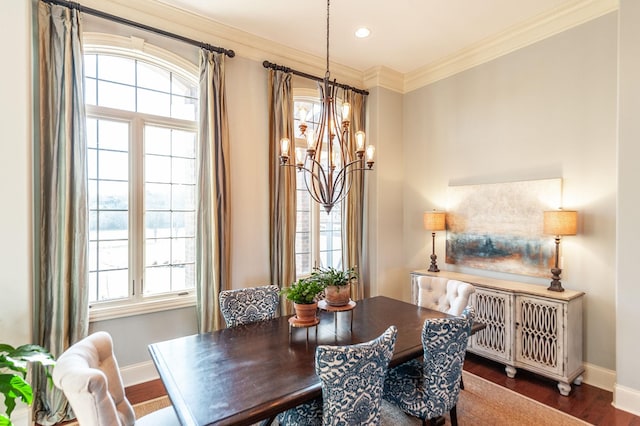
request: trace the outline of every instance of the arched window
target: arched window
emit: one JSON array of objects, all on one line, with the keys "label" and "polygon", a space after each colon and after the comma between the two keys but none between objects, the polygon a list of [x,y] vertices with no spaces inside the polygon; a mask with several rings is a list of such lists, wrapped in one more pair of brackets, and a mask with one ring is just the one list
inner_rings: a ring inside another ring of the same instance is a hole
[{"label": "arched window", "polygon": [[122,306],[192,295],[195,284],[196,155],[198,107],[197,67],[171,53],[145,45],[145,50],[153,50],[154,55],[130,45],[137,39],[112,36],[94,36],[85,37],[85,101],[87,113],[89,224],[89,296],[92,307]]}]

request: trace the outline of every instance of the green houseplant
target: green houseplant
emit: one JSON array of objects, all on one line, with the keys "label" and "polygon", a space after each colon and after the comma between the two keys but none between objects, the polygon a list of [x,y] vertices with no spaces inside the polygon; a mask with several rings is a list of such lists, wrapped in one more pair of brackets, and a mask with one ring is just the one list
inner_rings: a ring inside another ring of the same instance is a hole
[{"label": "green houseplant", "polygon": [[32,402],[33,398],[33,393],[31,385],[26,381],[27,375],[27,365],[29,362],[34,363],[38,363],[44,366],[46,372],[49,377],[49,367],[55,364],[53,356],[45,349],[40,346],[29,344],[20,346],[16,348],[10,345],[0,343],[0,392],[4,397],[4,402],[5,408],[4,413],[0,412],[0,426],[11,426],[12,424],[10,417],[16,405],[16,399],[20,400],[29,406]]},{"label": "green houseplant", "polygon": [[355,267],[350,268],[346,270],[342,270],[331,267],[314,268],[309,278],[310,279],[318,282],[323,286],[326,303],[332,306],[344,306],[349,303],[351,294],[350,285],[358,276]]},{"label": "green houseplant", "polygon": [[310,278],[302,278],[289,287],[285,287],[280,291],[280,295],[284,295],[289,300],[293,302],[296,315],[293,319],[294,323],[299,325],[312,324],[316,322],[317,301],[324,288],[321,282]]}]

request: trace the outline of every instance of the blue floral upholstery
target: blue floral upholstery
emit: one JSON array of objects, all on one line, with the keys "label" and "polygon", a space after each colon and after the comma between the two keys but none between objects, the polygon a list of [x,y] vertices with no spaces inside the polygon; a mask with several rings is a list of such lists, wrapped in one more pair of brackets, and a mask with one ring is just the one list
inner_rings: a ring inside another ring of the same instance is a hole
[{"label": "blue floral upholstery", "polygon": [[392,357],[398,329],[392,325],[381,336],[367,343],[345,346],[318,346],[316,350],[316,373],[320,378],[322,386],[322,397],[294,408],[278,415],[278,420],[281,425],[303,425],[307,426],[320,425],[346,426],[355,425],[376,425],[380,423],[380,414],[383,384],[389,363]]},{"label": "blue floral upholstery", "polygon": [[463,366],[466,348],[475,314],[472,307],[467,307],[459,317],[426,320],[422,332],[422,338],[424,353],[423,363],[416,359],[402,364],[390,370],[387,375],[384,386],[384,398],[400,407],[403,411],[424,421],[438,417],[450,412],[452,424],[457,425],[455,408],[459,396]]},{"label": "blue floral upholstery", "polygon": [[232,327],[240,325],[274,318],[279,302],[278,287],[274,285],[247,288],[232,290],[221,291],[219,296],[220,308],[223,316],[228,327]]}]

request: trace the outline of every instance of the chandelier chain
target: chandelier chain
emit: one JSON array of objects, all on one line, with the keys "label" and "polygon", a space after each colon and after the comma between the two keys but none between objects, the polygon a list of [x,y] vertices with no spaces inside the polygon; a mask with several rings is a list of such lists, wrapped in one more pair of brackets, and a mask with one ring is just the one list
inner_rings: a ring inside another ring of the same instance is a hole
[{"label": "chandelier chain", "polygon": [[329,18],[330,10],[330,0],[327,0],[327,13],[326,34],[326,68],[325,79],[329,80],[330,76],[329,65],[329,43],[330,37],[329,39],[330,31],[330,16]]}]

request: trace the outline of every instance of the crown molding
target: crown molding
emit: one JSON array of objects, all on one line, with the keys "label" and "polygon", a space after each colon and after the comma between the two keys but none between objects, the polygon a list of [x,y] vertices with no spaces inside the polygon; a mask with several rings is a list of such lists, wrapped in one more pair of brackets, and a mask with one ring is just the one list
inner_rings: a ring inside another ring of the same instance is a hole
[{"label": "crown molding", "polygon": [[[351,86],[369,88],[378,86],[402,93],[406,93],[482,64],[606,14],[618,10],[618,0],[576,0],[534,18],[494,36],[487,38],[443,59],[405,74],[400,73],[384,66],[370,68],[364,72],[338,63],[331,63],[332,78]],[[81,0],[81,4],[115,15],[211,44],[234,50],[238,56],[259,62],[266,60],[313,75],[324,76],[325,68],[325,59],[318,56],[267,40],[171,5],[154,0]]]},{"label": "crown molding", "polygon": [[404,75],[401,73],[389,68],[381,66],[375,67],[366,70],[363,74],[363,82],[366,88],[381,87],[401,93],[404,91]]},{"label": "crown molding", "polygon": [[577,0],[531,19],[519,25],[474,44],[452,55],[434,63],[405,74],[404,85],[404,94],[497,58],[594,19],[614,11],[618,10],[618,0]]},{"label": "crown molding", "polygon": [[[80,0],[83,5],[147,25],[175,33],[189,38],[225,48],[234,50],[237,56],[249,59],[261,63],[265,60],[276,63],[313,75],[323,77],[325,73],[326,59],[280,44],[273,42],[177,7],[154,0]],[[331,76],[341,83],[357,87],[363,87],[362,71],[340,64],[331,62]]]}]

